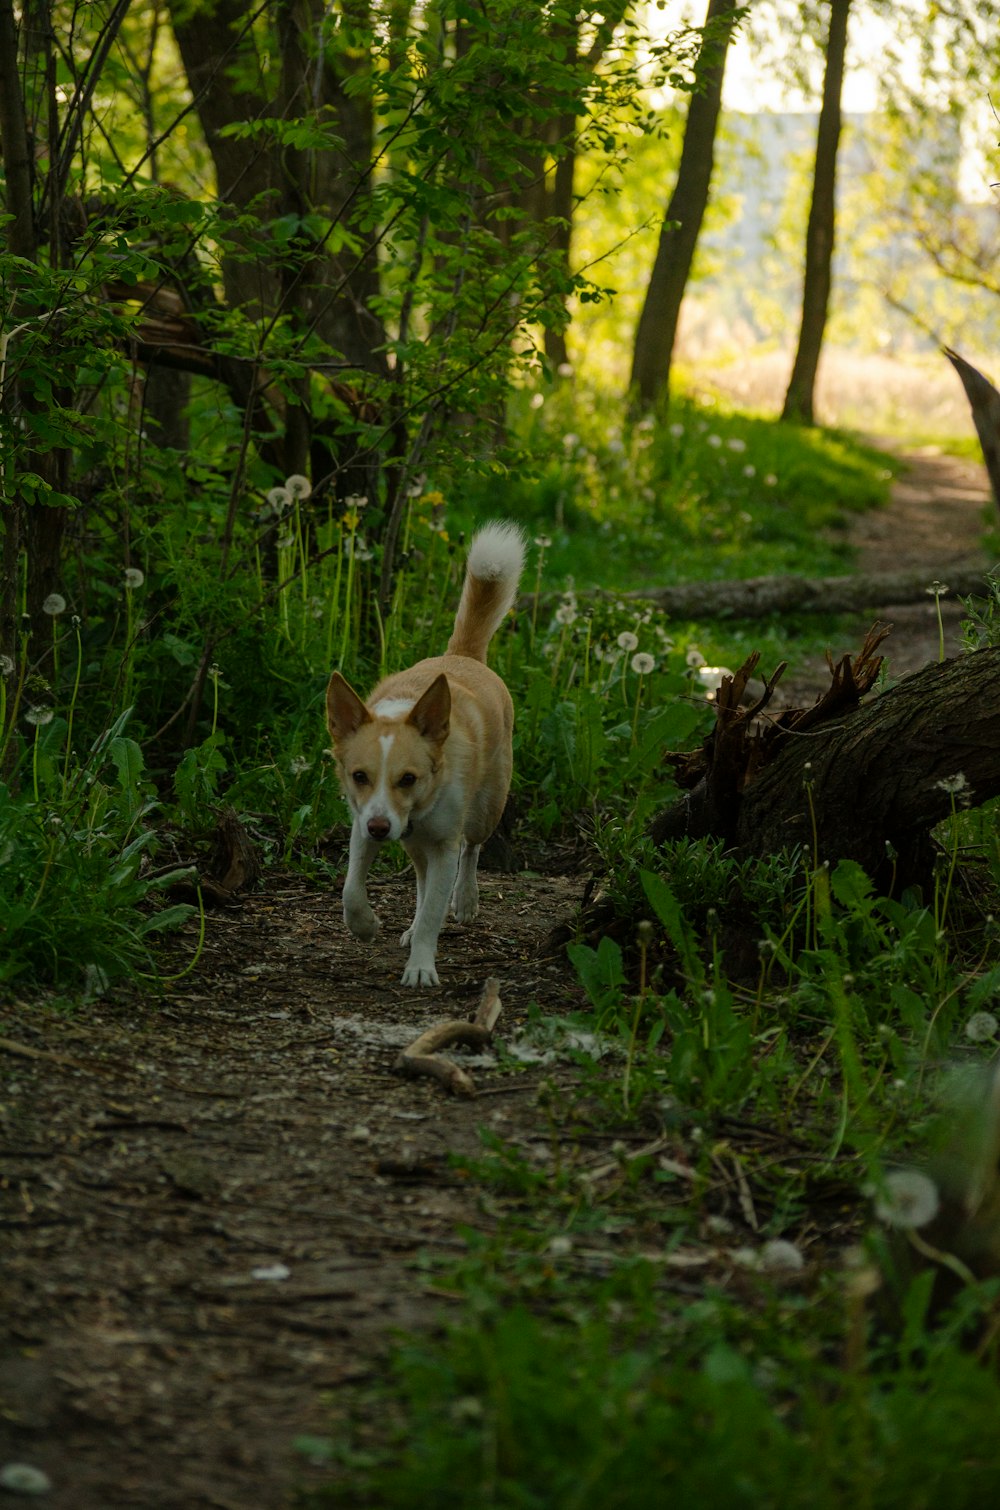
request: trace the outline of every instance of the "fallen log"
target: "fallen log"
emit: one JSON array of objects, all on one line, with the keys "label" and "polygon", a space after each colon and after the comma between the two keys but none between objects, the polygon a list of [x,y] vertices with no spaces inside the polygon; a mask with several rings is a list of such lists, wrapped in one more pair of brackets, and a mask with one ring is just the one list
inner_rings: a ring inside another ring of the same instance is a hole
[{"label": "fallen log", "polygon": [[885,890],[930,882],[934,856],[930,831],[958,807],[975,807],[1000,793],[1000,647],[993,646],[933,664],[863,704],[882,664],[878,649],[888,630],[876,625],[859,654],[831,666],[831,687],[811,708],[791,710],[769,720],[765,708],[780,671],[771,678],[763,698],[749,710],[738,705],[742,685],[757,666],[756,655],[720,687],[715,730],[699,752],[669,757],[688,792],[654,819],[649,832],[655,841],[714,835],[743,857],[764,856],[799,846],[816,863],[853,859]]},{"label": "fallen log", "polygon": [[[602,591],[576,594],[581,600],[589,597],[650,602],[673,619],[739,619],[803,613],[861,612],[928,601],[937,596],[946,598],[982,596],[990,573],[985,566],[953,570],[949,567],[945,584],[934,583],[927,572],[903,571],[820,578],[770,576],[732,580],[690,582],[613,594]],[[539,599],[541,606],[558,606],[559,595],[544,593]],[[521,606],[531,609],[535,595],[523,596]]]}]

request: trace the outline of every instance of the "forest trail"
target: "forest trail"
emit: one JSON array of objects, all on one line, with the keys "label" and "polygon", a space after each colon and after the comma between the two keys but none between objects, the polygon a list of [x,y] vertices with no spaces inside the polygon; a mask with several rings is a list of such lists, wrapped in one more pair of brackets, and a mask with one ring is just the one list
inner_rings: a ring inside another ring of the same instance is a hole
[{"label": "forest trail", "polygon": [[[122,988],[72,1016],[55,1004],[13,1002],[0,1019],[0,1103],[3,1338],[0,1344],[0,1463],[28,1463],[46,1474],[52,1488],[38,1502],[54,1510],[283,1510],[297,1488],[329,1477],[292,1445],[302,1433],[325,1435],[340,1408],[340,1386],[378,1380],[393,1328],[431,1326],[455,1301],[437,1286],[440,1267],[464,1254],[460,1225],[495,1234],[505,1219],[504,1205],[451,1163],[453,1154],[476,1158],[481,1125],[528,1149],[543,1139],[537,1094],[543,1082],[556,1093],[580,1074],[552,1028],[583,1003],[567,963],[538,956],[548,929],[577,906],[585,878],[536,871],[483,877],[483,915],[469,928],[446,927],[441,939],[442,988],[420,993],[397,985],[403,959],[396,940],[412,903],[410,874],[382,878],[376,888],[385,931],[375,946],[359,945],[342,928],[337,887],[271,871],[262,891],[214,914],[197,968],[166,986],[163,997]],[[852,524],[862,569],[925,565],[929,582],[946,579],[950,565],[979,561],[988,493],[982,468],[931,453],[913,454],[887,508]],[[394,1070],[399,1049],[436,1021],[469,1013],[488,975],[501,979],[501,1037],[521,1035],[527,1059],[520,1075],[492,1075],[489,1064],[471,1068],[482,1093],[473,1101],[450,1098],[434,1082],[401,1078]],[[938,657],[938,625],[931,597],[925,606],[881,613],[898,626],[888,647],[893,675]],[[641,1231],[594,1232],[593,1263],[643,1244]],[[596,1170],[610,1155],[602,1132],[573,1155]],[[699,1277],[724,1276],[729,1255],[707,1244]],[[176,968],[181,971],[196,947],[194,929],[176,941]],[[816,1217],[805,1237],[820,1251],[835,1229]],[[957,608],[948,605],[949,636],[954,644]],[[795,682],[807,682],[814,668],[798,667]],[[533,1006],[548,1026],[543,1040]]]}]

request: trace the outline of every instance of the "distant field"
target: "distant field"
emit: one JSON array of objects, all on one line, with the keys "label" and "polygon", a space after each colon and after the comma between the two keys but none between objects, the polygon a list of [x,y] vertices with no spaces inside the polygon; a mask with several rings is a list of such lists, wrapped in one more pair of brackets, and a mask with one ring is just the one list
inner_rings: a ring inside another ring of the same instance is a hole
[{"label": "distant field", "polygon": [[[821,423],[910,439],[975,438],[970,411],[960,381],[943,355],[898,358],[829,348],[821,360],[817,396],[817,418]],[[766,413],[779,414],[791,367],[790,352],[764,351],[714,361],[704,356],[683,365],[684,376],[697,391],[720,393],[740,406]],[[977,363],[994,380],[1000,373],[1000,363],[991,368],[986,358]],[[975,363],[976,355],[962,353]]]}]

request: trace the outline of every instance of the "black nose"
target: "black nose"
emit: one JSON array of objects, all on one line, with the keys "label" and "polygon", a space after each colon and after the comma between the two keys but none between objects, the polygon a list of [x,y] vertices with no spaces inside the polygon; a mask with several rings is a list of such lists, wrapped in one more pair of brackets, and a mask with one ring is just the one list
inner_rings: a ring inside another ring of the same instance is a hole
[{"label": "black nose", "polygon": [[391,828],[389,820],[383,817],[373,817],[368,820],[367,828],[369,835],[377,840],[383,840],[389,835]]}]

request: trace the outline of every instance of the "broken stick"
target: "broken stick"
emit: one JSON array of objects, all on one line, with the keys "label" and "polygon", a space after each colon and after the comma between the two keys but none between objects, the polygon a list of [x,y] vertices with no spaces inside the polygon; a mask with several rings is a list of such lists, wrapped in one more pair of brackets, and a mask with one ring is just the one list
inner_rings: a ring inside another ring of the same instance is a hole
[{"label": "broken stick", "polygon": [[424,1075],[440,1080],[451,1093],[470,1097],[476,1095],[476,1087],[470,1075],[439,1051],[453,1043],[479,1049],[487,1048],[493,1040],[493,1030],[502,1010],[497,978],[489,978],[485,983],[479,1004],[471,1021],[457,1019],[447,1020],[424,1032],[402,1052],[396,1067],[411,1076]]}]

